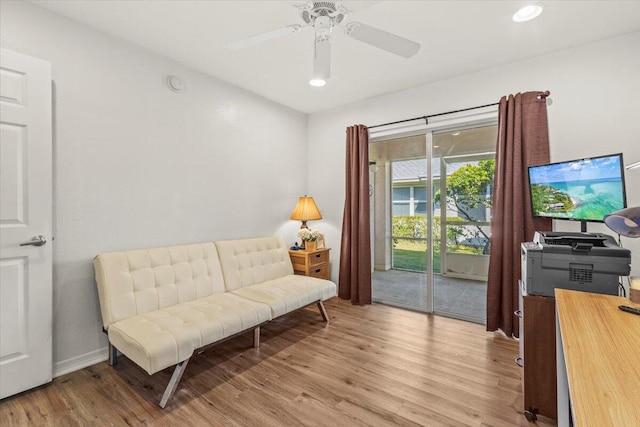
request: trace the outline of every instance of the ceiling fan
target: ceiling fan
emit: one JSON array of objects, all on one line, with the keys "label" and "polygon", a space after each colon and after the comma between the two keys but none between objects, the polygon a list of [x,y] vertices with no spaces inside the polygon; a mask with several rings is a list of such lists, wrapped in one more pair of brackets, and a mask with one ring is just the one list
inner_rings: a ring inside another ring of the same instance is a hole
[{"label": "ceiling fan", "polygon": [[410,58],[420,50],[420,44],[395,34],[358,22],[353,21],[345,24],[344,21],[350,11],[340,2],[330,1],[316,1],[294,6],[300,10],[300,15],[305,24],[294,24],[255,35],[239,41],[226,45],[226,49],[241,49],[251,47],[282,36],[295,33],[303,29],[311,27],[315,30],[315,40],[313,76],[309,83],[313,86],[324,86],[330,75],[331,49],[331,34],[334,29],[340,28],[347,36],[405,58]]}]

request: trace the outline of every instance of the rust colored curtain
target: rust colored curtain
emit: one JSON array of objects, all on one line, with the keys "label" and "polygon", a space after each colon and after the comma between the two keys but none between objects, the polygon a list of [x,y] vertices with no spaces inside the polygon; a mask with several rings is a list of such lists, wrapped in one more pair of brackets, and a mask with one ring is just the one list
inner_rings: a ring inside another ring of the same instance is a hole
[{"label": "rust colored curtain", "polygon": [[369,179],[368,156],[368,129],[362,125],[355,125],[347,128],[346,133],[346,185],[341,246],[338,296],[359,305],[370,304],[372,299],[371,280],[370,220],[369,209]]},{"label": "rust colored curtain", "polygon": [[502,97],[499,104],[498,133],[491,228],[491,249],[487,293],[487,331],[494,331],[501,329],[507,336],[518,335],[517,323],[514,313],[518,308],[518,281],[521,277],[521,242],[532,241],[535,231],[551,231],[551,219],[533,219],[529,194],[528,173],[527,166],[549,163],[550,159],[546,99],[550,92],[528,92]]}]

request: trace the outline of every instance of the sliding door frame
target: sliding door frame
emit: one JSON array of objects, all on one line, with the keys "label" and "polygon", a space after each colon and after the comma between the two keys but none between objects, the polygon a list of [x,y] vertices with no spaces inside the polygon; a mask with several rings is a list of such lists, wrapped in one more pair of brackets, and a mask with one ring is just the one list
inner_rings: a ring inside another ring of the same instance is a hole
[{"label": "sliding door frame", "polygon": [[[427,179],[426,187],[427,199],[427,224],[433,224],[434,213],[433,206],[435,196],[433,188],[433,169],[432,165],[433,151],[433,134],[456,130],[461,130],[478,127],[496,125],[498,121],[498,112],[496,106],[492,106],[475,110],[443,116],[432,119],[430,123],[409,124],[405,123],[377,128],[369,132],[369,142],[373,144],[390,140],[414,136],[425,135],[426,145]],[[427,243],[428,247],[426,281],[427,287],[426,291],[427,301],[426,307],[411,307],[411,309],[428,313],[434,313],[434,276],[433,265],[434,261],[433,226],[427,226]],[[439,313],[435,314],[447,315],[447,313]]]}]

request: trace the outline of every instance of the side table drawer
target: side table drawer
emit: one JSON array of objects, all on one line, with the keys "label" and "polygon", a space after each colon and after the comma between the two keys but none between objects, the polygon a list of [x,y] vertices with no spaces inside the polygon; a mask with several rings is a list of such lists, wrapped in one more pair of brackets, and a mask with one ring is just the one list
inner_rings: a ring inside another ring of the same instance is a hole
[{"label": "side table drawer", "polygon": [[329,252],[327,251],[324,251],[315,253],[309,255],[309,267],[312,268],[320,264],[327,263],[329,262]]},{"label": "side table drawer", "polygon": [[304,256],[297,256],[291,255],[291,259],[292,265],[295,271],[301,271],[303,275],[304,274],[306,267],[306,257]]},{"label": "side table drawer", "polygon": [[310,269],[309,274],[310,277],[314,277],[318,278],[327,279],[329,278],[329,268],[328,264],[323,264],[325,265],[318,266]]}]

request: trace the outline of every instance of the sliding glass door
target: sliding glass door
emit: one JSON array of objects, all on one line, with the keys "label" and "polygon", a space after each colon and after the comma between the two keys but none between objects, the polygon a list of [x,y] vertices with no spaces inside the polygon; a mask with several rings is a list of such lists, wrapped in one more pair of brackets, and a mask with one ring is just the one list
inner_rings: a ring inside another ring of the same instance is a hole
[{"label": "sliding glass door", "polygon": [[430,267],[428,254],[430,249],[427,230],[427,174],[426,141],[425,134],[403,138],[390,140],[374,144],[370,148],[370,160],[374,171],[373,212],[372,221],[374,225],[373,244],[373,297],[375,301],[421,311],[431,311],[430,303],[431,297],[428,284]]},{"label": "sliding glass door", "polygon": [[491,235],[491,207],[495,158],[495,143],[497,136],[497,126],[485,126],[476,128],[435,133],[433,139],[433,157],[439,162],[438,187],[435,197],[439,203],[438,222],[438,236],[445,236],[439,240],[438,257],[440,269],[434,277],[433,286],[434,304],[432,310],[436,313],[484,324],[486,316],[486,284],[488,273],[490,250],[489,239]]},{"label": "sliding glass door", "polygon": [[372,221],[373,301],[450,316],[481,323],[485,320],[486,282],[488,267],[492,187],[496,125],[428,132],[421,135],[387,140],[371,144],[370,153],[372,184]]}]

